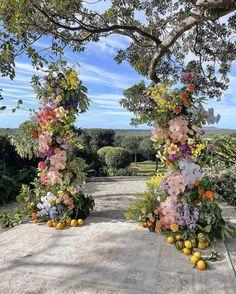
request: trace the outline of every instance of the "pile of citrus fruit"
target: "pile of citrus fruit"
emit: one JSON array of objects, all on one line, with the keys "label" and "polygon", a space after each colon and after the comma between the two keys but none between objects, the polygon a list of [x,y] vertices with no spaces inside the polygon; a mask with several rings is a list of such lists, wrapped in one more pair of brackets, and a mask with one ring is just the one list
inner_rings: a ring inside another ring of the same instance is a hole
[{"label": "pile of citrus fruit", "polygon": [[62,230],[63,229],[67,226],[75,227],[80,226],[84,224],[84,220],[82,219],[77,219],[79,220],[73,219],[72,220],[69,218],[67,219],[65,220],[67,221],[50,220],[47,222],[47,225],[50,227],[54,227],[58,230]]},{"label": "pile of citrus fruit", "polygon": [[186,255],[191,255],[190,262],[196,267],[200,270],[205,270],[207,266],[206,262],[202,257],[200,252],[194,251],[194,248],[198,248],[198,249],[202,250],[208,247],[209,243],[205,237],[204,234],[198,234],[198,236],[197,240],[195,239],[187,240],[183,240],[181,235],[179,234],[175,236],[168,236],[167,239],[167,243],[170,244],[174,244],[179,251],[184,253]]},{"label": "pile of citrus fruit", "polygon": [[[52,220],[48,220],[47,224],[49,228],[50,227],[54,227],[58,230],[62,230],[63,229],[67,226],[75,227],[80,226],[84,224],[84,220],[82,219],[77,219],[79,220],[68,218],[64,221]],[[37,212],[32,212],[32,217],[35,224],[38,224],[39,221],[38,220]]]}]

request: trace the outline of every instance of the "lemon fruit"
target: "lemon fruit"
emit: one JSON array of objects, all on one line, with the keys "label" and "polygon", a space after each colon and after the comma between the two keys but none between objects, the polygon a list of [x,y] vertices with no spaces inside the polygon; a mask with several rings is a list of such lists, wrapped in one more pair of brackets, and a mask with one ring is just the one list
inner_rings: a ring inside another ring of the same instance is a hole
[{"label": "lemon fruit", "polygon": [[196,247],[197,244],[195,239],[191,239],[191,242],[192,248]]},{"label": "lemon fruit", "polygon": [[72,227],[76,227],[78,224],[77,220],[73,219],[73,221],[72,219],[70,224]]},{"label": "lemon fruit", "polygon": [[183,253],[186,255],[190,255],[191,254],[191,250],[190,249],[185,247],[183,250]]},{"label": "lemon fruit", "polygon": [[169,236],[168,238],[167,236],[167,243],[169,244],[173,244],[175,240],[173,236]]},{"label": "lemon fruit", "polygon": [[199,260],[197,263],[197,268],[200,270],[205,270],[206,268],[206,264],[204,260]]},{"label": "lemon fruit", "polygon": [[201,259],[197,256],[193,255],[190,259],[191,263],[194,265]]},{"label": "lemon fruit", "polygon": [[191,241],[187,240],[187,242],[186,240],[184,244],[186,248],[191,249],[192,247]]},{"label": "lemon fruit", "polygon": [[53,223],[53,227],[56,227],[58,223],[58,221],[54,220]]},{"label": "lemon fruit", "polygon": [[204,242],[199,242],[198,247],[200,250],[204,250],[206,247]]},{"label": "lemon fruit", "polygon": [[71,218],[67,218],[66,220],[66,224],[69,225],[71,224]]},{"label": "lemon fruit", "polygon": [[59,222],[56,227],[56,229],[61,230],[64,228],[64,224],[61,222]]},{"label": "lemon fruit", "polygon": [[48,220],[47,224],[49,228],[50,227],[53,227],[53,221],[52,220]]},{"label": "lemon fruit", "polygon": [[177,247],[180,249],[184,248],[183,247],[183,242],[182,241],[178,241],[177,243]]},{"label": "lemon fruit", "polygon": [[194,254],[193,255],[199,258],[200,260],[201,258],[201,253],[199,252],[194,252]]},{"label": "lemon fruit", "polygon": [[84,220],[82,219],[78,219],[77,223],[78,221],[78,225],[83,225],[84,224]]}]

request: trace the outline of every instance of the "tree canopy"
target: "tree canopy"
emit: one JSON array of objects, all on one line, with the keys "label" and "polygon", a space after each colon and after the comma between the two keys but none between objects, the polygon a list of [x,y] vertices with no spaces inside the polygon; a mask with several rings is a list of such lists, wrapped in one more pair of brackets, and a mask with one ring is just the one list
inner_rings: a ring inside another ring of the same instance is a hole
[{"label": "tree canopy", "polygon": [[[96,8],[104,1],[100,0],[88,5],[86,0],[0,0],[0,70],[3,75],[8,75],[13,79],[15,74],[14,67],[15,58],[24,52],[32,59],[32,64],[41,68],[47,60],[47,54],[63,55],[64,47],[69,46],[75,51],[83,51],[89,42],[98,42],[101,37],[106,37],[112,34],[118,34],[128,36],[131,41],[128,47],[123,50],[119,50],[115,59],[119,63],[126,60],[142,75],[149,78],[155,83],[177,76],[181,68],[185,67],[186,55],[189,61],[187,69],[193,68],[198,74],[198,80],[202,93],[212,97],[220,97],[222,93],[227,87],[229,81],[227,75],[230,70],[231,65],[236,56],[235,44],[236,22],[236,1],[232,0],[131,0],[109,0],[110,7],[102,13],[97,12]],[[51,42],[50,47],[38,50],[33,44],[44,36],[50,36]]]}]

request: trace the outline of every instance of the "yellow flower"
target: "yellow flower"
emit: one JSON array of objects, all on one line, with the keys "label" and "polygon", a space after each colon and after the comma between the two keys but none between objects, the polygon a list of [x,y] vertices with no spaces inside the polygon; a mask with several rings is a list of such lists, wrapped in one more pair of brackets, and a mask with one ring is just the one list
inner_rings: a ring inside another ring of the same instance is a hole
[{"label": "yellow flower", "polygon": [[149,179],[146,183],[148,187],[155,187],[159,186],[161,181],[163,177],[163,175],[159,173]]},{"label": "yellow flower", "polygon": [[180,227],[176,224],[172,224],[171,226],[171,230],[174,232],[177,232],[179,228]]}]

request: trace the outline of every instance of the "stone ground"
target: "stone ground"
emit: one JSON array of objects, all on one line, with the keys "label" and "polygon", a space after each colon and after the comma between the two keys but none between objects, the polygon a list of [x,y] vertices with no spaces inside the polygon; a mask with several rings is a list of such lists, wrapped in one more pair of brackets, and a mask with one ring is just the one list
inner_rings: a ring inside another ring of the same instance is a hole
[{"label": "stone ground", "polygon": [[[36,294],[53,293],[110,294],[146,294],[183,293],[194,294],[203,293],[230,294],[236,293],[236,281],[235,277],[236,263],[236,244],[235,240],[226,243],[218,242],[217,249],[221,256],[221,260],[211,265],[209,270],[202,272],[193,268],[188,261],[188,257],[178,252],[174,247],[166,244],[164,236],[152,233],[140,228],[136,223],[125,221],[123,217],[123,211],[134,198],[134,194],[145,190],[145,178],[123,178],[101,179],[87,183],[87,192],[94,196],[96,203],[96,207],[84,226],[77,228],[70,228],[60,231],[41,225],[25,224],[0,234],[0,294],[7,294]],[[225,208],[224,212],[226,216],[235,222],[236,218],[235,208]]]}]

